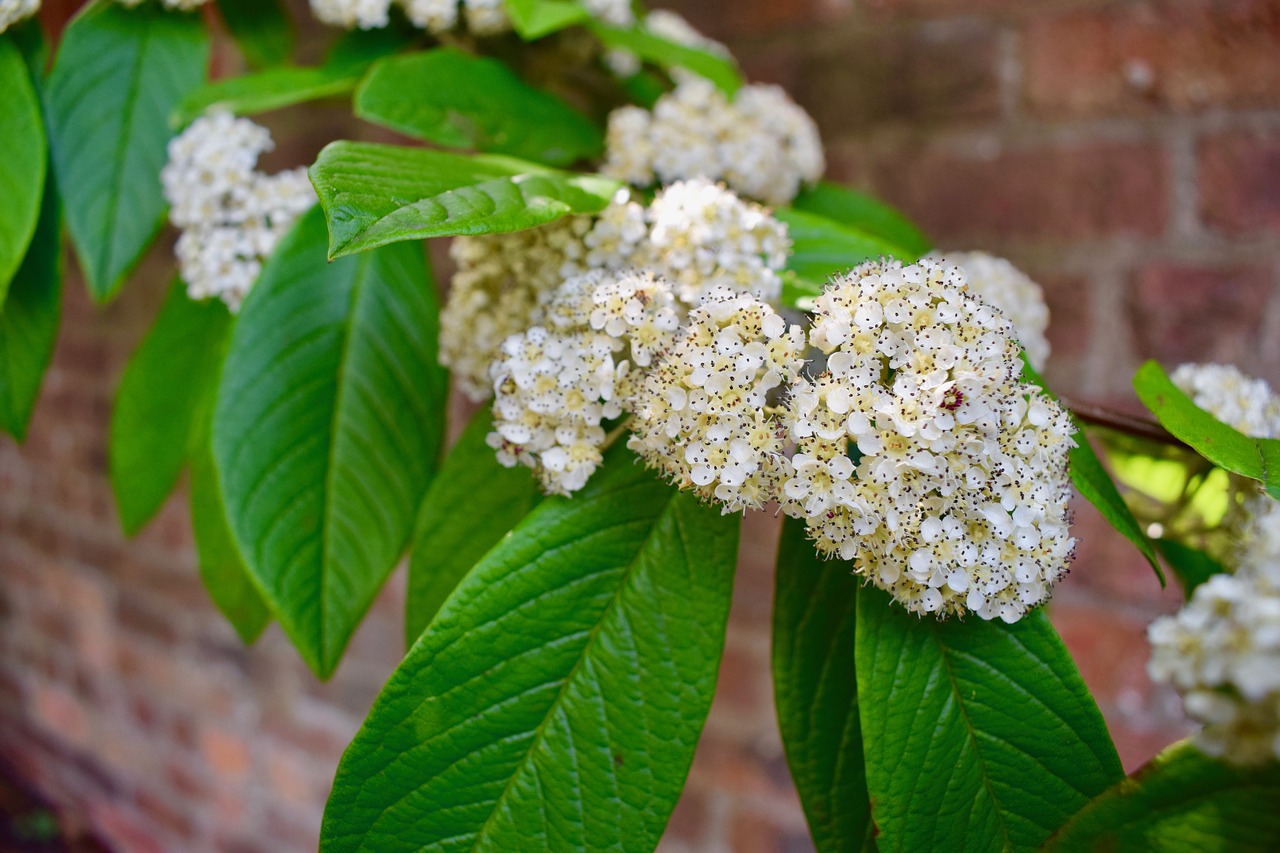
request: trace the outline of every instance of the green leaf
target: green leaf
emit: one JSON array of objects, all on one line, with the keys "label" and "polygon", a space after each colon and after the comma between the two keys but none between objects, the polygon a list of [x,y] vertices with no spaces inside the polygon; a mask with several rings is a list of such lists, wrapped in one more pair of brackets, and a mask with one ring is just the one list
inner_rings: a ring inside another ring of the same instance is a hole
[{"label": "green leaf", "polygon": [[192,525],[202,581],[215,604],[231,624],[244,644],[252,644],[272,620],[270,609],[256,585],[238,550],[231,532],[211,447],[210,424],[206,422],[191,459],[189,494]]},{"label": "green leaf", "polygon": [[287,15],[277,0],[217,0],[219,11],[247,61],[252,67],[263,68],[287,63],[293,51],[293,30]]},{"label": "green leaf", "polygon": [[27,249],[26,255],[11,283],[7,299],[0,313],[0,426],[19,441],[24,440],[43,376],[51,360],[60,319],[62,268],[61,211],[52,173],[46,175],[44,197],[35,233]]},{"label": "green leaf", "polygon": [[552,33],[589,20],[592,18],[584,6],[567,0],[506,0],[505,4],[507,12],[517,33],[525,40],[536,40]]},{"label": "green leaf", "polygon": [[1259,481],[1273,498],[1280,499],[1280,440],[1252,438],[1223,423],[1198,406],[1171,381],[1158,363],[1149,360],[1138,371],[1134,380],[1134,386],[1142,402],[1168,431],[1215,465],[1228,471]]},{"label": "green leaf", "polygon": [[418,531],[411,553],[405,624],[406,645],[413,645],[451,592],[476,562],[508,533],[540,500],[540,492],[530,470],[523,467],[507,468],[498,463],[494,450],[485,443],[492,426],[492,416],[488,407],[477,413],[443,462],[426,495],[419,514]]},{"label": "green leaf", "polygon": [[1228,573],[1226,567],[1202,550],[1184,544],[1175,540],[1163,539],[1153,540],[1159,552],[1173,571],[1183,588],[1185,598],[1189,599],[1196,588],[1214,575]]},{"label": "green leaf", "polygon": [[506,154],[556,166],[599,156],[604,144],[602,132],[590,121],[556,97],[527,85],[499,60],[469,55],[447,48],[385,59],[376,64],[355,95],[355,107],[357,116],[441,146]]},{"label": "green leaf", "polygon": [[902,248],[904,260],[913,260],[929,252],[932,247],[930,241],[908,220],[896,210],[864,193],[822,180],[815,186],[803,189],[791,203],[796,210],[817,215],[878,238]]},{"label": "green leaf", "polygon": [[11,37],[0,34],[0,125],[4,130],[5,155],[0,158],[0,197],[5,201],[0,207],[0,308],[4,303],[11,280],[21,264],[35,231],[40,212],[46,165],[46,142],[39,101],[25,58]]},{"label": "green leaf", "polygon": [[743,84],[742,76],[732,58],[718,55],[701,49],[675,43],[638,26],[630,28],[616,28],[593,20],[587,22],[587,26],[607,47],[625,49],[647,61],[667,69],[678,67],[690,71],[711,81],[727,95],[733,96]]},{"label": "green leaf", "polygon": [[515,850],[653,850],[682,788],[712,698],[732,592],[738,521],[657,480],[619,447],[583,491],[571,498],[548,498],[468,574],[390,679],[339,766],[321,832],[324,851]]},{"label": "green leaf", "polygon": [[212,108],[224,109],[238,115],[251,115],[332,96],[344,95],[354,91],[364,73],[360,69],[319,67],[278,67],[253,74],[216,81],[194,91],[179,104],[171,120],[174,127],[183,127]]},{"label": "green leaf", "polygon": [[1235,768],[1206,756],[1185,740],[1167,749],[1131,777],[1121,781],[1091,801],[1052,837],[1045,849],[1059,853],[1075,851],[1194,851],[1198,853],[1280,850],[1280,764],[1272,763],[1253,769]]},{"label": "green leaf", "polygon": [[38,18],[30,18],[9,29],[6,34],[18,49],[27,65],[33,84],[38,92],[43,91],[44,77],[48,65],[49,53],[49,45]]},{"label": "green leaf", "polygon": [[[1083,424],[1073,415],[1072,420],[1077,430],[1076,446],[1069,454],[1070,474],[1073,484],[1082,496],[1097,508],[1107,522],[1136,546],[1151,566],[1161,586],[1165,586],[1166,580],[1157,558],[1155,546],[1122,497],[1114,482],[1088,440]],[[1048,388],[1044,380],[1030,364],[1023,353],[1023,379],[1042,388],[1050,397],[1056,398]]]},{"label": "green leaf", "polygon": [[440,236],[512,232],[548,223],[571,213],[596,213],[607,205],[621,184],[603,177],[557,171],[511,158],[489,155],[466,156],[419,148],[340,141],[326,146],[309,172],[329,222],[331,259],[396,242]]},{"label": "green leaf", "polygon": [[[786,269],[797,277],[793,299],[816,296],[821,293],[825,282],[833,275],[842,274],[868,260],[889,256],[911,261],[915,257],[912,252],[873,235],[838,223],[820,216],[785,207],[774,210],[774,216],[786,224],[793,245]],[[802,308],[811,307],[801,303]]]},{"label": "green leaf", "polygon": [[1036,847],[1093,797],[1124,775],[1099,711],[1066,650],[1041,609],[1010,625],[973,619],[940,621],[911,615],[882,591],[868,585],[858,592],[856,663],[867,781],[880,850],[936,850],[963,851],[1020,850]]},{"label": "green leaf", "polygon": [[166,147],[171,135],[167,120],[175,105],[203,79],[209,55],[208,39],[198,16],[172,13],[153,2],[129,10],[111,1],[89,5],[66,29],[48,84],[47,103],[52,160],[66,207],[67,223],[92,297],[101,303],[111,298],[158,230],[166,209],[159,176],[167,158]]},{"label": "green leaf", "polygon": [[109,472],[124,531],[134,536],[165,502],[190,457],[194,439],[205,428],[200,422],[204,401],[218,376],[232,319],[225,305],[217,300],[198,302],[188,298],[185,282],[176,279],[150,332],[127,364],[116,396],[110,430]]},{"label": "green leaf", "polygon": [[332,673],[350,636],[402,552],[433,470],[443,432],[446,377],[437,364],[437,305],[421,245],[402,245],[333,263],[326,262],[324,219],[315,209],[303,217],[275,251],[249,295],[235,325],[215,407],[213,449],[232,532],[240,552],[279,621],[308,664],[323,678]]},{"label": "green leaf", "polygon": [[854,656],[858,581],[845,562],[820,560],[804,533],[804,523],[796,519],[785,520],[778,555],[773,622],[772,667],[778,720],[787,759],[818,852],[827,853],[860,849],[873,832],[863,759]]}]

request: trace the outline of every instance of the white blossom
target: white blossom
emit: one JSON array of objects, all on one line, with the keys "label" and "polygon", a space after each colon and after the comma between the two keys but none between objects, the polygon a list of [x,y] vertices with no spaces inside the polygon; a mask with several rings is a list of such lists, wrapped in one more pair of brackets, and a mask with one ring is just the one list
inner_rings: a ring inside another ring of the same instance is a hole
[{"label": "white blossom", "polygon": [[628,446],[680,486],[722,504],[726,512],[760,507],[772,500],[786,474],[785,433],[770,404],[770,393],[796,378],[803,363],[804,333],[754,296],[723,288],[714,288],[690,314],[688,324],[659,365],[644,378],[628,407],[635,413]]},{"label": "white blossom", "polygon": [[856,573],[888,591],[913,612],[943,615],[973,612],[984,619],[1015,621],[1049,596],[1053,584],[1066,572],[1075,541],[1069,536],[1067,454],[1074,445],[1069,415],[1037,388],[1020,383],[1020,354],[1009,324],[994,310],[967,294],[962,271],[928,259],[907,267],[895,262],[869,263],[838,279],[817,300],[810,343],[827,354],[827,369],[814,378],[796,381],[786,409],[788,429],[798,448],[792,460],[793,473],[783,486],[784,511],[804,519],[819,552],[852,561]]},{"label": "white blossom", "polygon": [[1280,399],[1274,395],[1266,381],[1249,377],[1233,366],[1213,364],[1183,364],[1174,370],[1170,379],[1199,406],[1221,421],[1247,435],[1262,438],[1280,438]]},{"label": "white blossom", "polygon": [[534,469],[547,493],[569,494],[583,487],[602,459],[606,434],[602,424],[623,414],[622,400],[634,392],[632,366],[646,366],[671,343],[678,327],[677,307],[670,287],[649,274],[594,271],[570,279],[543,299],[541,315],[546,322],[505,340],[491,371],[494,389],[494,430],[487,439],[505,466],[521,464]]},{"label": "white blossom", "polygon": [[0,0],[0,34],[10,27],[36,14],[40,7],[40,0]]},{"label": "white blossom", "polygon": [[591,270],[646,269],[674,285],[683,310],[694,306],[711,287],[726,286],[773,301],[781,292],[781,273],[789,246],[785,226],[758,207],[707,181],[692,181],[668,186],[647,209],[623,190],[597,217],[569,217],[539,228],[507,234],[455,238],[451,251],[458,268],[441,317],[441,361],[452,370],[462,391],[477,401],[493,393],[488,370],[505,338],[542,321],[537,313],[541,295],[554,291],[567,279]]},{"label": "white blossom", "polygon": [[812,119],[777,86],[755,85],[743,87],[731,101],[715,85],[701,77],[682,76],[675,90],[661,97],[650,112],[633,106],[616,109],[609,119],[605,173],[638,186],[695,178],[722,180],[736,193],[772,204],[785,204],[791,201],[803,185],[816,181],[825,170],[825,159],[817,128]]},{"label": "white blossom", "polygon": [[[187,11],[191,11],[209,2],[209,0],[159,0],[164,8],[172,10]],[[116,0],[120,5],[130,8],[139,6],[145,0]]]},{"label": "white blossom", "polygon": [[[511,21],[506,11],[504,0],[310,0],[312,12],[323,23],[349,29],[370,29],[386,27],[390,21],[390,11],[393,5],[399,5],[414,26],[436,35],[457,30],[462,23],[473,34],[479,36],[499,35],[511,30]],[[634,20],[628,0],[587,0],[583,4],[592,15],[606,22],[626,27]],[[193,0],[174,0],[174,2],[193,2]]]},{"label": "white blossom", "polygon": [[1050,353],[1050,345],[1046,337],[1049,315],[1042,288],[1033,280],[1007,260],[982,252],[947,252],[937,257],[944,263],[960,267],[967,278],[969,291],[988,304],[998,309],[1010,322],[1018,340],[1022,345],[1032,366],[1038,371],[1043,370]]},{"label": "white blossom", "polygon": [[390,21],[389,13],[393,0],[309,0],[312,12],[318,20],[328,25],[352,29],[358,28],[365,30],[386,27]]},{"label": "white blossom", "polygon": [[221,110],[200,117],[168,145],[168,162],[160,175],[170,207],[170,220],[183,231],[175,248],[181,271],[192,299],[221,298],[235,312],[260,272],[262,263],[297,218],[315,203],[315,195],[304,168],[268,175],[254,170],[259,156],[273,146],[266,129]]},{"label": "white blossom", "polygon": [[[701,34],[679,14],[668,10],[657,9],[652,11],[642,19],[641,25],[644,30],[667,41],[675,44],[699,49],[717,56],[728,58],[731,54],[726,46]],[[640,58],[631,51],[617,47],[607,52],[604,59],[607,66],[619,76],[626,77],[638,73],[642,65]],[[669,70],[674,80],[682,80],[694,73],[676,66]]]}]

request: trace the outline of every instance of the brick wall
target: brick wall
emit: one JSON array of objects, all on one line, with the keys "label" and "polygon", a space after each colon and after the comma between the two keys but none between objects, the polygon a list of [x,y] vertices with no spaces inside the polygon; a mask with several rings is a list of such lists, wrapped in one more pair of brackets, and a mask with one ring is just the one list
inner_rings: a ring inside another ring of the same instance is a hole
[{"label": "brick wall", "polygon": [[[832,177],[870,187],[910,213],[945,247],[990,249],[1008,255],[1045,284],[1054,314],[1050,378],[1059,391],[1132,407],[1127,381],[1141,359],[1224,359],[1280,383],[1280,290],[1276,286],[1280,222],[1280,0],[1105,2],[1101,0],[704,0],[674,4],[709,34],[732,44],[755,79],[782,82],[818,118],[828,142]],[[311,679],[275,627],[252,649],[244,649],[207,601],[197,579],[182,496],[132,542],[121,537],[105,475],[106,422],[119,369],[153,317],[168,274],[161,256],[108,309],[92,308],[75,281],[69,282],[62,337],[25,447],[0,439],[0,754],[12,771],[61,806],[66,822],[92,830],[115,850],[312,850],[335,762],[400,653],[402,576],[393,578],[331,683]],[[789,851],[809,848],[775,729],[767,667],[771,568],[759,555],[771,553],[777,523],[757,516],[748,524],[720,687],[688,787],[667,834],[669,851]],[[1144,564],[1082,503],[1078,509],[1079,558],[1051,611],[1106,716],[1130,769],[1182,733],[1176,698],[1152,689],[1144,676],[1146,623],[1177,604],[1177,594],[1160,591]]]}]

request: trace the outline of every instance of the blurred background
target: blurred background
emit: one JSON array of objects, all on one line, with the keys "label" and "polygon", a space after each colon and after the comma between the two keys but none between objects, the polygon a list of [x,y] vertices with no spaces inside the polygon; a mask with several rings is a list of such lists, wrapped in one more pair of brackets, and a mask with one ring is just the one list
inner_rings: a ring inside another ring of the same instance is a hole
[{"label": "blurred background", "polygon": [[[1144,358],[1231,362],[1278,385],[1280,369],[1280,0],[705,0],[666,4],[733,49],[753,80],[781,83],[818,120],[827,144],[830,178],[870,190],[903,209],[944,249],[983,249],[1007,256],[1044,285],[1053,316],[1048,377],[1056,391],[1093,402],[1136,411],[1129,378]],[[162,245],[112,306],[94,309],[73,274],[66,289],[63,330],[25,446],[0,438],[0,810],[32,850],[59,849],[58,828],[75,848],[132,851],[314,851],[323,806],[339,756],[402,653],[403,572],[394,575],[330,683],[316,682],[275,627],[246,650],[207,599],[198,579],[182,491],[135,540],[123,539],[106,476],[107,425],[119,372],[153,318],[172,272]],[[775,518],[749,518],[717,697],[684,795],[663,842],[665,851],[803,851],[811,848],[776,733],[768,668]],[[1078,557],[1050,612],[1102,708],[1127,770],[1133,770],[1186,731],[1176,698],[1149,685],[1145,625],[1181,602],[1177,590],[1161,590],[1146,563],[1082,501],[1076,505]],[[304,163],[325,141],[353,134],[347,109],[334,107],[269,121],[281,144],[269,168]],[[45,0],[47,21],[56,24],[80,4]]]}]

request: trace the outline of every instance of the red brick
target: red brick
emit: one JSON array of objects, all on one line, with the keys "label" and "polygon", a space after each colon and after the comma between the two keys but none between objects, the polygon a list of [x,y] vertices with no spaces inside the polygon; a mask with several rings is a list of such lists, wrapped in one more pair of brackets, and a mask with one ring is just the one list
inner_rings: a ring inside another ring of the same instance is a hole
[{"label": "red brick", "polygon": [[1200,214],[1206,224],[1230,235],[1257,229],[1280,230],[1280,132],[1267,134],[1231,133],[1208,137],[1199,146],[1199,174]]},{"label": "red brick", "polygon": [[220,776],[241,776],[249,770],[252,762],[249,746],[241,736],[216,728],[208,728],[202,732],[200,740],[200,752],[211,769]]},{"label": "red brick", "polygon": [[1085,682],[1100,706],[1113,706],[1123,691],[1136,690],[1144,697],[1150,694],[1151,686],[1145,670],[1150,653],[1145,633],[1150,619],[1094,605],[1066,601],[1066,596],[1059,596],[1051,604],[1049,615],[1076,663]]},{"label": "red brick", "polygon": [[[1164,600],[1157,576],[1135,546],[1112,528],[1091,504],[1077,496],[1072,504],[1074,519],[1072,533],[1077,539],[1076,557],[1068,577],[1060,587],[1096,597],[1099,602],[1113,601],[1128,602],[1151,607]],[[1167,592],[1177,600],[1181,600],[1175,584]]]},{"label": "red brick", "polygon": [[863,133],[871,125],[890,123],[955,121],[995,118],[1000,111],[996,29],[982,22],[972,22],[940,31],[930,27],[893,28],[852,35],[833,52],[813,56],[803,65],[793,95],[812,115],[827,136],[834,138],[844,133]]},{"label": "red brick", "polygon": [[771,34],[783,28],[793,28],[812,23],[834,21],[846,15],[853,8],[853,0],[790,0],[786,2],[729,0],[676,0],[655,4],[679,12],[701,31],[714,38],[724,40],[734,36],[745,37]]},{"label": "red brick", "polygon": [[142,813],[157,825],[182,838],[190,838],[194,833],[195,828],[190,816],[169,802],[165,797],[146,789],[140,789],[135,796],[135,802]]},{"label": "red brick", "polygon": [[903,210],[940,244],[963,248],[969,245],[1003,245],[1019,239],[1059,243],[1115,236],[1155,236],[1162,231],[1167,215],[1167,156],[1158,146],[1136,143],[1099,142],[1073,146],[1020,148],[953,152],[930,146],[896,151],[875,164],[876,184],[885,199]]},{"label": "red brick", "polygon": [[706,793],[702,789],[687,786],[681,796],[673,812],[663,837],[667,839],[682,841],[697,849],[705,848],[710,816]]},{"label": "red brick", "polygon": [[112,844],[112,848],[133,853],[165,853],[166,847],[152,828],[131,809],[127,810],[118,804],[107,802],[89,803],[93,823]]},{"label": "red brick", "polygon": [[90,721],[83,708],[70,694],[60,687],[52,684],[36,682],[32,691],[33,709],[36,717],[49,733],[68,742],[75,744],[88,744],[91,738]]},{"label": "red brick", "polygon": [[1158,262],[1139,271],[1129,296],[1130,319],[1140,356],[1156,358],[1170,365],[1188,361],[1243,363],[1256,354],[1261,344],[1264,308],[1274,288],[1274,273],[1266,267],[1213,268]]},{"label": "red brick", "polygon": [[1253,106],[1280,103],[1280,64],[1274,60],[1280,49],[1280,4],[1273,0],[1179,0],[1118,5],[1035,21],[1026,29],[1023,45],[1026,103],[1038,114],[1054,117],[1064,114],[1093,115],[1155,110],[1192,111],[1214,106]]},{"label": "red brick", "polygon": [[1042,287],[1046,303],[1050,311],[1050,322],[1046,334],[1052,349],[1051,361],[1073,358],[1083,355],[1089,350],[1094,324],[1088,281],[1080,276],[1030,270],[1029,275]]}]

